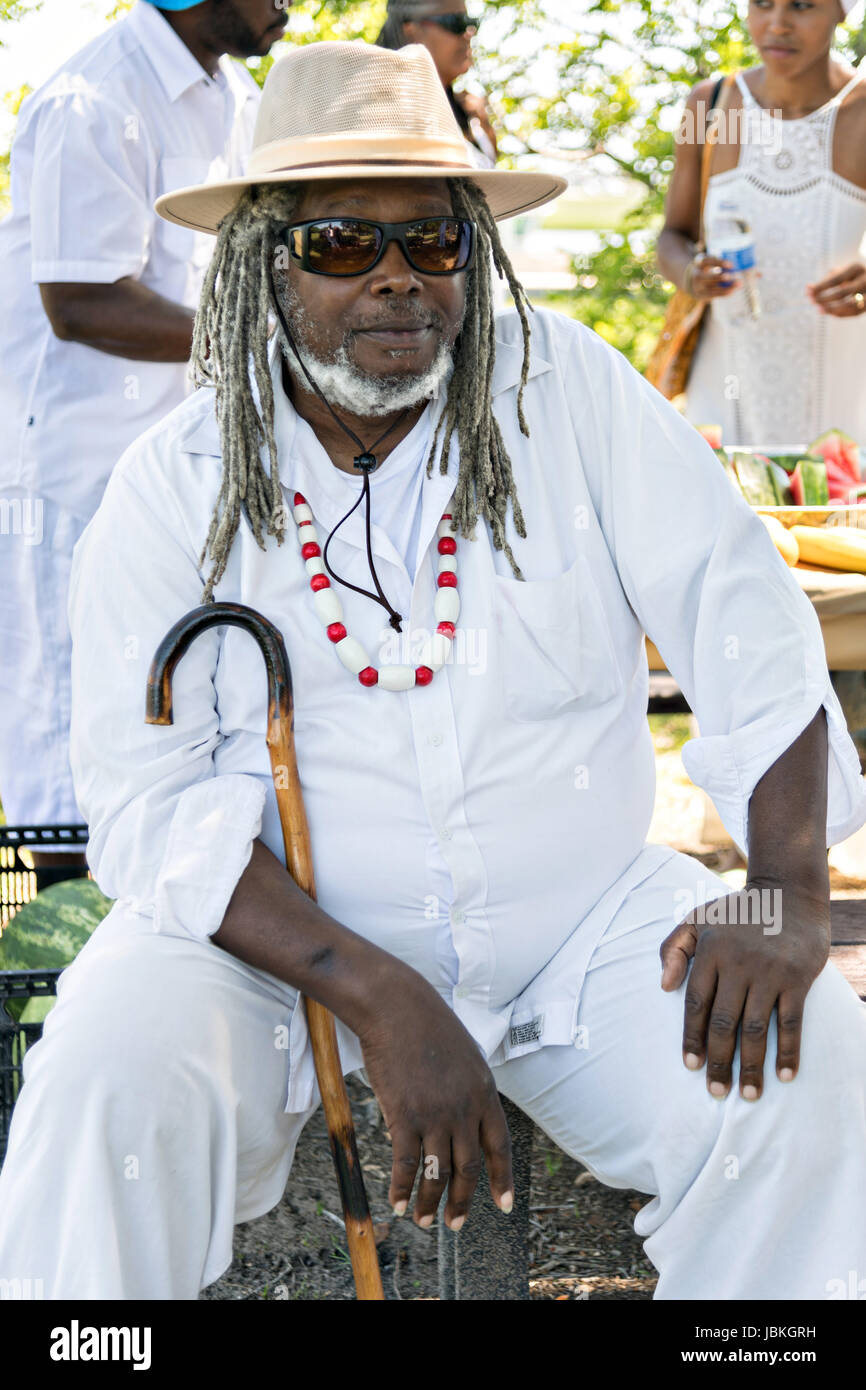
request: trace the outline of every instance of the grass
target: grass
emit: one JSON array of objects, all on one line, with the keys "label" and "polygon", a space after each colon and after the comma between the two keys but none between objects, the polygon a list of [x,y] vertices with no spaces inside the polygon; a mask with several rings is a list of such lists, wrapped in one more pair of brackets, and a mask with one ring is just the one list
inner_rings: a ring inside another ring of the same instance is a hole
[{"label": "grass", "polygon": [[693,735],[688,714],[653,714],[648,717],[656,753],[678,751]]}]

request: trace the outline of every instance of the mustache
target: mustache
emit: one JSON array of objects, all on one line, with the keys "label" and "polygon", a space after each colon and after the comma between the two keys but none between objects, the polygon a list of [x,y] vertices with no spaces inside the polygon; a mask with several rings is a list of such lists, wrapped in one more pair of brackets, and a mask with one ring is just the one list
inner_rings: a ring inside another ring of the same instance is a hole
[{"label": "mustache", "polygon": [[385,307],[379,315],[360,324],[356,324],[349,330],[352,335],[362,332],[375,331],[385,326],[392,328],[396,326],[410,328],[427,327],[444,328],[444,320],[436,311],[410,302],[405,304]]}]

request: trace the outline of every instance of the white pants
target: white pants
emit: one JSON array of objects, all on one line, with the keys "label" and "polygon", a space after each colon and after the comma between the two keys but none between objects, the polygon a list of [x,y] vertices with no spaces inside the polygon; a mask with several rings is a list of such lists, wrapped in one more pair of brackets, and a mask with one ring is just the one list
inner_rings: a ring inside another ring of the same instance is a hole
[{"label": "white pants", "polygon": [[[193,1299],[231,1263],[233,1224],[267,1212],[281,1198],[305,1116],[285,1114],[289,1054],[276,1044],[291,1014],[295,992],[209,944],[155,935],[144,920],[118,914],[102,926],[64,976],[41,1042],[30,1051],[0,1183],[0,1279],[42,1279],[46,1298]],[[785,1086],[774,1077],[775,1030],[769,1042],[764,1095],[756,1104],[740,1100],[736,1084],[724,1102],[709,1097],[703,1072],[690,1074],[681,1063],[683,992],[661,992],[658,946],[672,928],[675,893],[713,878],[698,862],[678,854],[625,900],[592,958],[579,1003],[584,1047],[548,1047],[495,1068],[496,1084],[556,1141],[606,1183],[655,1195],[635,1221],[660,1276],[657,1297],[672,1299],[822,1299],[866,1275],[866,1019],[855,994],[834,967],[828,965],[807,995],[801,1071]]]},{"label": "white pants", "polygon": [[4,528],[0,538],[0,793],[7,824],[81,823],[83,819],[77,807],[69,764],[70,681],[71,641],[67,613],[68,588],[73,547],[87,523],[48,499],[36,498],[20,490],[4,490]]}]

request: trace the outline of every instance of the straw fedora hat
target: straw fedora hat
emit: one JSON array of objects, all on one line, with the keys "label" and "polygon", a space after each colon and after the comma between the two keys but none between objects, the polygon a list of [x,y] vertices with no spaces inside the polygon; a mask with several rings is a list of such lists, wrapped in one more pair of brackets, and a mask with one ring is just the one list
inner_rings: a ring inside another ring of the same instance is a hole
[{"label": "straw fedora hat", "polygon": [[243,177],[179,189],[160,196],[155,210],[168,220],[193,229],[213,233],[247,188],[255,184],[341,179],[402,178],[468,178],[485,193],[494,217],[502,219],[544,204],[563,191],[566,181],[550,174],[478,169],[470,163],[467,145],[453,115],[429,52],[420,44],[393,51],[357,42],[322,42],[301,46],[273,64],[264,85],[247,171]]}]

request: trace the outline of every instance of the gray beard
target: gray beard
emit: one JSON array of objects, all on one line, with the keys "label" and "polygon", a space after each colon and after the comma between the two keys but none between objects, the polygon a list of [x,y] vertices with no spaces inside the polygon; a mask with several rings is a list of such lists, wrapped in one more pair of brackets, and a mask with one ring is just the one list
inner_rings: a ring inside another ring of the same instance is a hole
[{"label": "gray beard", "polygon": [[[315,356],[307,345],[304,316],[292,294],[281,296],[283,310],[306,369],[328,402],[356,416],[376,418],[413,407],[425,401],[438,398],[441,389],[453,371],[452,349],[443,341],[430,367],[420,375],[369,375],[360,371],[350,358],[344,341],[333,359],[326,361]],[[283,356],[296,384],[310,395],[313,391],[280,327],[280,339]]]}]

